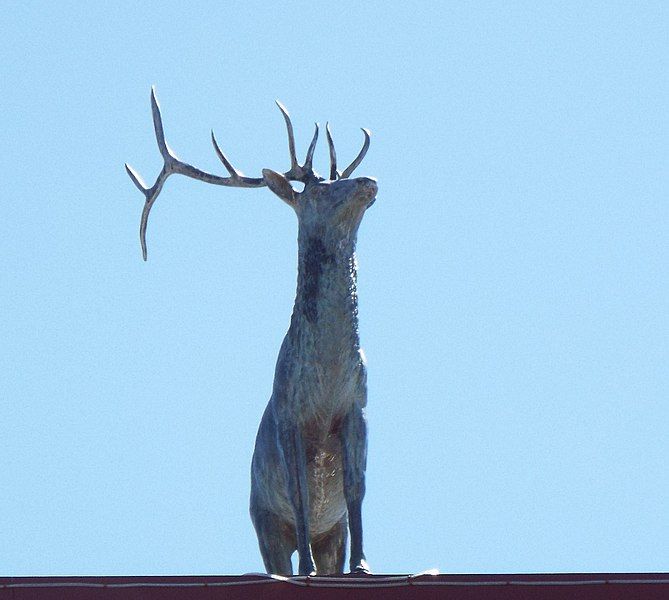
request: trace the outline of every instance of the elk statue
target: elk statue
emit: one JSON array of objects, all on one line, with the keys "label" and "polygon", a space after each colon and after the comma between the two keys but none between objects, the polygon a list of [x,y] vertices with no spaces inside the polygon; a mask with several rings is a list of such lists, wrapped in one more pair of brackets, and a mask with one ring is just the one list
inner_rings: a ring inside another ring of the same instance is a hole
[{"label": "elk statue", "polygon": [[[140,237],[144,261],[147,257],[146,228],[150,211],[168,176],[175,173],[217,185],[236,187],[267,187],[296,212],[298,221],[298,270],[296,298],[290,324],[278,355],[272,394],[261,420],[252,461],[250,511],[267,573],[292,575],[291,555],[298,550],[300,575],[343,573],[347,539],[350,530],[350,571],[369,572],[363,549],[361,506],[364,497],[367,447],[366,401],[366,367],[358,332],[357,272],[355,250],[358,229],[363,215],[377,197],[377,182],[371,177],[348,178],[363,160],[369,146],[370,134],[364,129],[364,145],[355,160],[341,172],[337,170],[336,155],[330,129],[325,125],[330,157],[329,179],[320,176],[311,166],[319,132],[318,123],[303,164],[297,162],[292,124],[287,110],[277,101],[288,130],[290,169],[282,174],[265,168],[259,178],[247,177],[235,169],[220,149],[212,132],[212,142],[216,153],[230,175],[226,177],[210,174],[179,160],[166,143],[160,109],[152,87],[151,101],[155,134],[165,164],[152,187],[148,187],[131,167],[126,164],[128,175],[146,198],[140,225]],[[303,182],[304,189],[298,193],[289,182]]]}]

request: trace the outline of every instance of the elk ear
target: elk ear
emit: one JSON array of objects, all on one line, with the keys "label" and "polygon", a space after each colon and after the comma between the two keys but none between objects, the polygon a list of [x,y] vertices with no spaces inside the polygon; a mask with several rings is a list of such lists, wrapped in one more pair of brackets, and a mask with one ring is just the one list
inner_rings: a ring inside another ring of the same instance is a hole
[{"label": "elk ear", "polygon": [[263,169],[262,172],[263,178],[269,189],[292,207],[295,206],[297,199],[297,194],[286,177],[281,174],[269,169]]}]

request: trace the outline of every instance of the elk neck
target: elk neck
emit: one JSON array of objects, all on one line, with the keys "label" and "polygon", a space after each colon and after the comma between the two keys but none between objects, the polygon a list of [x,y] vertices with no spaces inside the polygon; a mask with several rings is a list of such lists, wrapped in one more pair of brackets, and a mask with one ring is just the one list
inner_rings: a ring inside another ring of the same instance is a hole
[{"label": "elk neck", "polygon": [[356,231],[333,231],[323,227],[300,227],[298,238],[298,272],[296,297],[291,323],[291,330],[317,355],[313,358],[338,357],[342,359],[357,353],[359,348],[357,282],[357,269],[355,251]]}]

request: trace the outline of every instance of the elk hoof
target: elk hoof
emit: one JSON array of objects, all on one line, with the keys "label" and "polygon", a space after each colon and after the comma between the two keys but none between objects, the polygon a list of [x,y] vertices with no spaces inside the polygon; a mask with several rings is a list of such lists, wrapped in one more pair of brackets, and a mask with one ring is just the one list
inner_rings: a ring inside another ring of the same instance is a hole
[{"label": "elk hoof", "polygon": [[369,566],[366,561],[367,560],[362,559],[355,565],[351,565],[351,573],[355,574],[366,575],[371,574],[371,570]]},{"label": "elk hoof", "polygon": [[298,571],[300,576],[309,576],[311,577],[316,575],[316,569],[314,563],[311,561],[309,561],[299,565]]}]

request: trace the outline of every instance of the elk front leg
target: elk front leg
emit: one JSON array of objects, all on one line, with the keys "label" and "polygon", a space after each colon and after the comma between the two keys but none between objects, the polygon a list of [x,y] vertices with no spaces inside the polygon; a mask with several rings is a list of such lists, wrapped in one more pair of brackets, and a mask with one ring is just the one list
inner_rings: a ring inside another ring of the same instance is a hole
[{"label": "elk front leg", "polygon": [[293,509],[295,519],[297,544],[299,559],[299,566],[298,571],[299,575],[315,575],[315,566],[310,546],[309,513],[309,503],[306,464],[306,457],[301,433],[298,427],[292,424],[279,424],[279,440],[281,448],[289,496]]},{"label": "elk front leg", "polygon": [[365,475],[367,452],[367,425],[363,407],[356,404],[344,419],[342,431],[344,491],[347,505],[350,534],[350,545],[351,549],[350,564],[350,572],[369,573],[369,567],[366,561],[363,549],[363,539],[361,509],[362,503],[365,493]]}]

